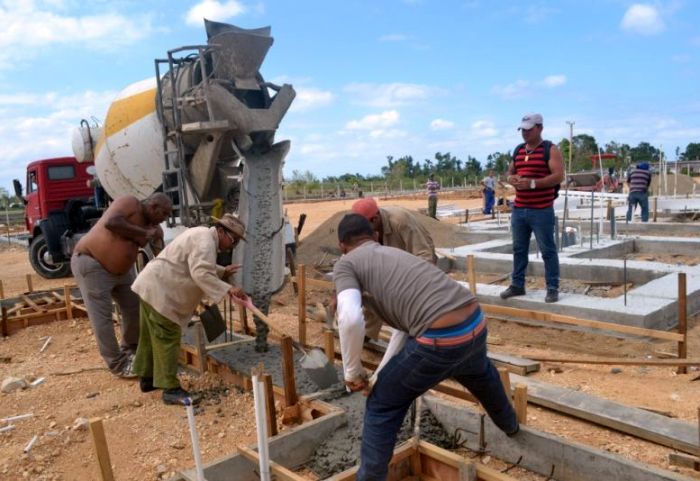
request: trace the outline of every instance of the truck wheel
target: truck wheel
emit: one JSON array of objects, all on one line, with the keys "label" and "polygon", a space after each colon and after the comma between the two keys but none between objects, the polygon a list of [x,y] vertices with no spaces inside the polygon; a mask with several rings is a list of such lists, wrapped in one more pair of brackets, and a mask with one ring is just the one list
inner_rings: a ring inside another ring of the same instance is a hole
[{"label": "truck wheel", "polygon": [[66,277],[70,275],[70,263],[68,262],[54,264],[49,262],[44,258],[44,254],[48,253],[48,247],[44,234],[39,234],[34,238],[29,247],[29,260],[34,270],[41,276],[48,279],[53,279]]}]

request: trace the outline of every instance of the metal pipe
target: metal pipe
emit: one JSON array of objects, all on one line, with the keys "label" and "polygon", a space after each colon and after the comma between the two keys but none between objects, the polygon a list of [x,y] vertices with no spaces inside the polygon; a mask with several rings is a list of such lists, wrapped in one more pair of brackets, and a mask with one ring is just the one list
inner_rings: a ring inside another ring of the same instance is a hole
[{"label": "metal pipe", "polygon": [[257,441],[259,457],[259,469],[261,481],[271,481],[271,476],[269,462],[268,442],[266,412],[265,389],[264,383],[261,378],[257,374],[253,376],[253,386],[255,415],[257,430]]},{"label": "metal pipe", "polygon": [[623,282],[624,302],[624,306],[627,306],[627,257],[626,255],[623,259]]},{"label": "metal pipe", "polygon": [[590,218],[591,216],[590,225],[590,245],[589,247],[592,251],[593,243],[593,235],[594,213],[594,207],[595,195],[595,191],[591,191],[591,207]]},{"label": "metal pipe", "polygon": [[192,444],[193,453],[195,464],[196,475],[197,481],[206,481],[204,477],[203,466],[198,434],[196,427],[194,416],[194,409],[192,404],[192,400],[188,398],[186,401],[186,409]]}]

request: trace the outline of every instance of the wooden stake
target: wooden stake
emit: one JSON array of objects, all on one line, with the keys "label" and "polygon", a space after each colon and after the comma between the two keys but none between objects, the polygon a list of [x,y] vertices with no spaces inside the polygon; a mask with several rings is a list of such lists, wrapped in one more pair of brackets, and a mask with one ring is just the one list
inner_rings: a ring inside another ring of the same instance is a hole
[{"label": "wooden stake", "polygon": [[196,346],[199,364],[200,373],[206,372],[208,368],[207,363],[207,354],[205,338],[205,334],[201,322],[197,322],[195,325],[196,342]]},{"label": "wooden stake", "polygon": [[33,288],[32,275],[30,274],[26,274],[26,280],[28,289],[27,293],[31,293],[33,292]]},{"label": "wooden stake", "polygon": [[248,335],[252,334],[251,333],[250,327],[248,326],[247,317],[247,311],[245,307],[243,306],[239,306],[239,318],[242,328],[243,334]]},{"label": "wooden stake", "polygon": [[65,286],[64,284],[64,295],[65,301],[66,315],[68,320],[72,320],[73,318],[72,306],[72,302],[70,286],[66,284]]},{"label": "wooden stake", "polygon": [[298,397],[295,383],[294,362],[292,340],[290,336],[283,336],[281,340],[282,362],[283,377],[285,401],[285,407],[295,406],[298,402]]},{"label": "wooden stake", "polygon": [[0,329],[3,337],[8,337],[9,333],[8,321],[7,308],[3,305],[1,309],[2,314],[1,323]]},{"label": "wooden stake", "polygon": [[527,424],[527,385],[523,384],[516,384],[514,392],[514,406],[519,423],[525,425]]},{"label": "wooden stake", "polygon": [[496,368],[497,369],[506,393],[508,399],[512,399],[511,388],[509,373],[508,369],[503,367]]},{"label": "wooden stake", "polygon": [[327,328],[324,332],[324,348],[326,356],[332,363],[335,358],[335,335],[333,331]]},{"label": "wooden stake", "polygon": [[299,264],[298,267],[297,281],[298,285],[298,320],[299,324],[298,329],[298,335],[299,343],[306,346],[306,288],[305,290],[306,279],[305,264]]},{"label": "wooden stake", "polygon": [[472,294],[476,296],[477,292],[476,291],[476,274],[474,264],[474,255],[467,255],[467,270],[468,280]]},{"label": "wooden stake", "polygon": [[658,199],[659,198],[655,197],[653,199],[653,222],[657,222],[657,203]]},{"label": "wooden stake", "polygon": [[264,374],[262,378],[265,385],[267,409],[268,432],[270,438],[278,434],[277,423],[277,418],[272,378],[271,374]]},{"label": "wooden stake", "polygon": [[[678,330],[681,335],[683,335],[683,340],[678,342],[678,359],[687,359],[687,306],[686,283],[686,273],[678,273]],[[687,374],[687,366],[679,366],[677,370],[677,374]]]},{"label": "wooden stake", "polygon": [[4,289],[3,282],[0,278],[0,299],[4,299]]},{"label": "wooden stake", "polygon": [[100,471],[100,479],[103,481],[114,481],[114,476],[112,470],[109,452],[101,418],[92,418],[89,423],[89,427],[92,437],[94,447]]}]

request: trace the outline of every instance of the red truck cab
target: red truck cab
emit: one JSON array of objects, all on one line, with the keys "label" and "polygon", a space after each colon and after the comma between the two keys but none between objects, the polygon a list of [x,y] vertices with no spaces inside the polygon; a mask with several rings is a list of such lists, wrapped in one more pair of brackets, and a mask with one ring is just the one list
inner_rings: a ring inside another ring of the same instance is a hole
[{"label": "red truck cab", "polygon": [[[99,217],[100,213],[94,206],[94,189],[89,185],[94,176],[87,172],[92,163],[79,163],[73,156],[33,161],[27,165],[25,205],[25,224],[30,235],[29,244],[29,255],[31,264],[36,272],[46,278],[58,278],[70,275],[70,252],[80,234],[84,234],[89,228],[88,220]],[[16,186],[20,191],[22,186]]]}]

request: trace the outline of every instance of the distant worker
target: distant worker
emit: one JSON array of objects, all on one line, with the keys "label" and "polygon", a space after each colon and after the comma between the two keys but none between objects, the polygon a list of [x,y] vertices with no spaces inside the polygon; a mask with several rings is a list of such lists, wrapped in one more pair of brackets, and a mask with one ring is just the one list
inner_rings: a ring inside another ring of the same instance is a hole
[{"label": "distant worker", "polygon": [[628,201],[628,209],[626,217],[627,222],[631,221],[638,204],[641,208],[641,218],[642,222],[648,222],[649,216],[649,206],[648,191],[652,178],[650,171],[650,167],[648,163],[644,162],[637,165],[637,167],[629,173],[627,180],[629,190]]},{"label": "distant worker", "polygon": [[[123,378],[133,378],[132,362],[139,337],[139,300],[130,288],[135,276],[134,267],[140,247],[144,247],[148,242],[162,241],[163,233],[159,224],[169,217],[172,207],[170,197],[157,192],[142,202],[130,195],[117,198],[104,213],[100,219],[76,245],[71,260],[71,268],[84,301],[99,351],[110,372]],[[112,298],[121,311],[121,343],[117,342],[112,320]]]},{"label": "distant worker", "polygon": [[[469,390],[479,401],[495,424],[510,437],[518,434],[519,425],[496,369],[487,356],[487,336],[486,321],[474,294],[434,266],[398,249],[382,246],[375,241],[376,234],[365,217],[348,213],[338,225],[338,237],[343,255],[334,266],[334,282],[337,295],[339,332],[345,384],[351,391],[363,391],[367,396],[363,427],[360,466],[356,477],[358,481],[386,479],[389,461],[392,456],[398,432],[408,409],[414,400],[445,379],[453,378]],[[361,361],[365,324],[362,313],[362,291],[368,291],[376,301],[393,331],[385,354],[376,372],[369,380]]]},{"label": "distant worker", "polygon": [[222,280],[239,270],[239,265],[220,266],[216,264],[217,252],[230,252],[244,238],[245,226],[239,219],[230,214],[225,214],[221,219],[215,219],[215,225],[211,227],[202,226],[190,228],[175,238],[156,258],[149,262],[133,283],[132,289],[140,298],[141,327],[138,347],[134,361],[134,371],[140,378],[141,392],[163,389],[162,399],[165,404],[184,404],[190,393],[183,389],[177,377],[178,360],[182,328],[187,327],[196,308],[204,297],[217,304],[226,296],[245,298],[245,291]]},{"label": "distant worker", "polygon": [[544,262],[546,289],[545,303],[557,302],[560,278],[559,263],[555,238],[555,215],[553,207],[564,173],[561,152],[552,142],[542,139],[543,121],[542,114],[526,114],[522,119],[519,128],[524,142],[515,148],[508,172],[508,182],[517,190],[511,217],[513,256],[513,267],[511,285],[499,295],[504,299],[525,294],[525,275],[528,262],[530,240],[533,232]]},{"label": "distant worker", "polygon": [[484,201],[483,214],[488,215],[492,214],[492,211],[495,204],[496,184],[502,185],[503,184],[494,177],[494,172],[491,168],[488,172],[488,176],[486,177],[480,182],[483,187],[483,199]]},{"label": "distant worker", "polygon": [[426,183],[426,187],[428,196],[428,214],[430,217],[437,218],[436,216],[438,199],[438,192],[440,189],[440,184],[434,180],[434,174],[430,174],[429,179]]},{"label": "distant worker", "polygon": [[616,176],[614,167],[609,167],[607,172],[604,176],[602,180],[603,186],[603,191],[607,193],[617,193],[619,188],[619,184],[617,176]]},{"label": "distant worker", "polygon": [[[374,198],[368,197],[355,202],[351,209],[352,213],[361,215],[369,221],[378,236],[378,242],[383,245],[400,249],[410,253],[428,262],[435,264],[437,260],[433,240],[427,229],[421,224],[416,215],[407,209],[396,206],[391,206],[379,208]],[[383,322],[373,305],[373,301],[369,295],[365,299],[368,310],[366,314],[367,320],[367,337],[377,339]]]}]

